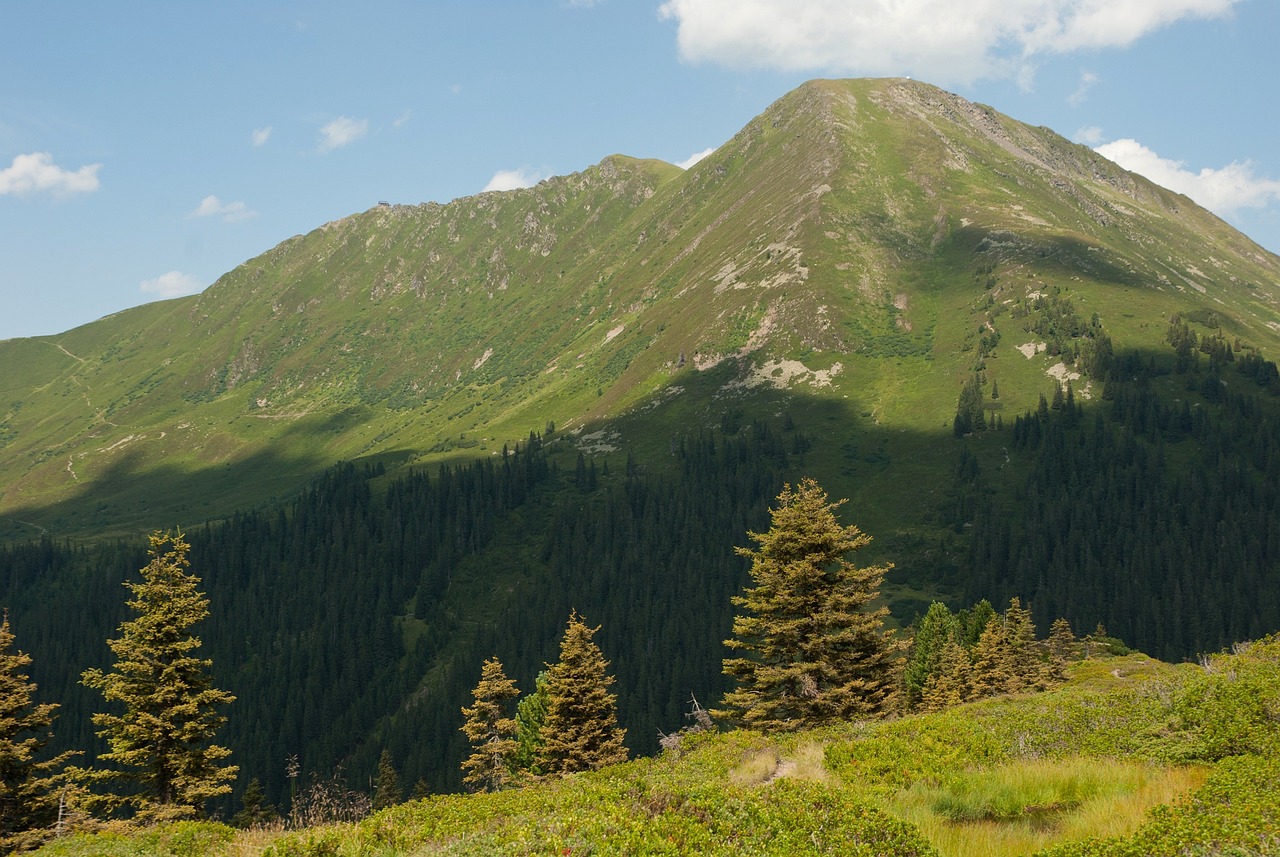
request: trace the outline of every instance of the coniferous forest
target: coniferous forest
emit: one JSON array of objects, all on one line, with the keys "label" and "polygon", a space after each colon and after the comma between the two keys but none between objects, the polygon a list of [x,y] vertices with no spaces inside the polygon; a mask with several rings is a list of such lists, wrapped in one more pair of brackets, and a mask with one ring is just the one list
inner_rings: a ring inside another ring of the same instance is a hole
[{"label": "coniferous forest", "polygon": [[[553,657],[564,620],[576,611],[595,625],[616,674],[619,712],[631,753],[653,754],[662,735],[682,727],[692,699],[718,700],[730,685],[720,669],[735,597],[746,582],[746,565],[724,536],[758,530],[773,496],[809,445],[762,421],[679,437],[671,443],[672,469],[653,473],[629,459],[614,471],[579,453],[571,469],[553,428],[491,458],[390,478],[378,466],[336,466],[285,507],[251,510],[188,530],[191,566],[201,576],[212,610],[200,629],[217,684],[238,698],[220,738],[242,768],[233,793],[214,803],[229,816],[254,780],[266,802],[287,807],[304,778],[333,777],[367,791],[380,761],[395,760],[400,794],[457,791],[468,748],[461,709],[486,657],[497,656],[523,695]],[[956,440],[956,530],[968,536],[953,605],[1022,597],[1043,617],[1063,617],[1079,629],[1104,624],[1109,634],[1173,662],[1264,634],[1280,622],[1274,575],[1280,549],[1280,446],[1273,414],[1274,363],[1210,345],[1190,353],[1176,320],[1169,333],[1175,360],[1119,355],[1092,369],[1107,381],[1099,402],[1082,403],[1069,390],[992,432],[1027,464],[1025,480],[1002,493],[972,450],[969,431]],[[80,671],[107,663],[105,640],[123,617],[122,586],[145,561],[145,546],[124,541],[90,546],[45,540],[0,547],[0,587],[43,697],[61,704],[51,751],[104,751],[89,721],[100,702],[80,684]],[[80,621],[69,627],[59,620],[69,602],[81,606]],[[1158,395],[1179,381],[1187,396]]]},{"label": "coniferous forest", "polygon": [[[436,791],[458,790],[467,748],[460,711],[484,658],[496,652],[524,693],[554,654],[564,620],[575,609],[602,627],[598,640],[614,661],[623,723],[633,752],[656,751],[659,731],[679,728],[691,696],[719,698],[721,646],[745,571],[722,537],[758,525],[782,478],[786,457],[780,437],[759,423],[731,439],[705,432],[676,444],[680,476],[649,479],[636,468],[612,476],[585,459],[564,473],[548,462],[546,440],[538,436],[497,458],[379,483],[379,470],[348,465],[334,468],[286,509],[238,514],[227,522],[188,530],[191,567],[201,574],[212,614],[199,629],[218,684],[237,696],[233,715],[219,736],[241,763],[244,783],[257,777],[272,803],[286,804],[292,787],[285,760],[297,756],[300,776],[343,770],[349,779],[370,777],[384,748],[396,759],[402,782]],[[0,593],[12,607],[22,646],[36,655],[30,671],[44,693],[62,703],[56,731],[57,747],[100,748],[88,719],[101,703],[79,685],[80,670],[107,661],[105,640],[123,616],[122,583],[147,561],[143,545],[71,546],[45,541],[0,548]],[[49,593],[40,584],[52,569],[74,568],[75,590]],[[86,607],[72,627],[58,620],[68,602]]]},{"label": "coniferous forest", "polygon": [[[186,531],[191,562],[208,596],[211,614],[199,627],[215,685],[237,698],[218,739],[241,769],[233,791],[209,804],[224,817],[291,805],[294,819],[318,787],[377,793],[384,806],[410,795],[460,791],[471,734],[463,732],[464,708],[486,658],[497,658],[517,686],[505,695],[527,696],[555,654],[565,618],[588,617],[617,679],[617,717],[632,755],[679,747],[689,708],[731,690],[723,653],[753,553],[724,542],[726,532],[757,538],[775,493],[796,467],[797,442],[788,454],[787,431],[758,421],[735,431],[703,431],[671,442],[672,470],[653,473],[630,460],[616,470],[579,454],[571,469],[552,429],[487,459],[391,478],[378,466],[334,467],[286,507],[249,511]],[[1005,494],[979,463],[968,433],[957,439],[953,497],[968,550],[951,603],[978,605],[954,617],[939,603],[913,628],[900,708],[932,712],[986,696],[1051,687],[1064,679],[1065,652],[1081,652],[1068,627],[1098,628],[1083,645],[1123,651],[1116,637],[1174,662],[1264,633],[1280,618],[1271,572],[1280,543],[1275,438],[1266,361],[1241,360],[1229,389],[1194,365],[1116,357],[1101,402],[1080,403],[1069,392],[993,431],[1027,466],[1025,479]],[[122,542],[89,546],[43,541],[0,547],[0,583],[43,698],[61,703],[48,755],[83,748],[94,759],[106,750],[89,721],[102,705],[81,683],[80,672],[107,664],[106,639],[125,615],[121,590],[146,560],[145,546]],[[1021,598],[1054,623],[1055,638],[1041,646]],[[1178,380],[1195,399],[1171,402],[1154,391]],[[55,618],[68,602],[84,605],[83,620],[69,627]],[[52,591],[43,584],[54,570],[66,588]],[[1011,605],[1002,618],[984,599]]]}]

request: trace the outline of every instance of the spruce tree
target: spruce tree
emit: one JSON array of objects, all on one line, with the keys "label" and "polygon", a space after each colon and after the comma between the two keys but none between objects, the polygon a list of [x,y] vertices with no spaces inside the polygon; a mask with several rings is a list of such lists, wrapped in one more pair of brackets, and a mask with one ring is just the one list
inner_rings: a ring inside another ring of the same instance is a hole
[{"label": "spruce tree", "polygon": [[930,674],[922,689],[919,710],[926,712],[937,711],[965,702],[972,697],[972,669],[968,652],[952,638],[946,641],[940,656],[939,669],[935,672]]},{"label": "spruce tree", "polygon": [[508,713],[510,704],[520,696],[515,683],[505,675],[501,662],[495,657],[484,661],[480,680],[473,692],[474,704],[461,710],[466,719],[462,729],[471,743],[474,752],[462,763],[464,785],[476,790],[497,791],[513,783],[513,764],[518,745],[515,739],[518,724]]},{"label": "spruce tree", "polygon": [[75,751],[64,752],[51,759],[39,760],[39,756],[51,737],[51,729],[58,705],[50,703],[35,703],[33,698],[36,686],[24,671],[33,659],[24,652],[15,650],[7,610],[0,625],[0,849],[6,853],[38,845],[43,837],[39,831],[52,825],[57,819],[59,774],[57,770]]},{"label": "spruce tree", "polygon": [[380,756],[377,775],[374,786],[374,795],[372,801],[372,809],[377,810],[396,805],[401,801],[401,795],[398,774],[394,766],[390,750],[384,749]]},{"label": "spruce tree", "polygon": [[957,617],[960,628],[960,637],[959,642],[966,648],[971,650],[977,645],[982,633],[990,622],[997,614],[994,608],[987,599],[982,599],[970,609],[960,611]]},{"label": "spruce tree", "polygon": [[241,810],[231,817],[231,826],[246,829],[261,827],[277,823],[280,817],[275,807],[267,801],[266,795],[259,779],[255,777],[249,781],[241,798]]},{"label": "spruce tree", "polygon": [[514,767],[519,770],[528,772],[536,776],[543,773],[538,764],[542,743],[541,727],[545,719],[547,707],[547,673],[544,669],[537,676],[535,682],[535,690],[521,699],[517,705],[516,718],[517,728],[515,737],[518,745],[513,760]]},{"label": "spruce tree", "polygon": [[737,680],[737,687],[724,697],[721,715],[750,728],[768,731],[798,729],[885,712],[893,690],[895,657],[900,648],[883,625],[887,608],[869,609],[889,566],[856,567],[846,556],[871,540],[855,526],[840,526],[834,512],[844,501],[832,503],[814,480],[805,479],[793,490],[788,484],[778,496],[768,533],[747,533],[760,547],[735,549],[750,560],[753,585],[732,602],[745,610],[734,618],[733,637],[725,643],[745,656],[724,659],[723,671]]},{"label": "spruce tree", "polygon": [[1036,643],[1036,630],[1030,609],[1023,607],[1019,598],[1015,596],[1011,600],[1005,614],[1005,626],[1012,657],[1014,678],[1009,684],[1009,692],[1018,692],[1029,689],[1042,690],[1048,686],[1045,665],[1040,656],[1040,650]]},{"label": "spruce tree", "polygon": [[990,620],[982,633],[974,650],[973,667],[973,696],[977,698],[1000,695],[1018,690],[1021,686],[1017,671],[1013,648],[1004,618],[997,616]]},{"label": "spruce tree", "polygon": [[236,697],[213,686],[209,672],[212,662],[193,655],[202,642],[189,629],[208,615],[208,602],[198,588],[199,578],[187,572],[189,546],[180,532],[150,535],[150,562],[141,571],[142,581],[125,583],[134,597],[126,604],[137,616],[120,624],[120,637],[107,642],[117,661],[110,672],[90,668],[82,674],[82,684],[101,691],[107,702],[124,704],[124,714],[98,713],[92,719],[111,749],[98,760],[121,766],[113,769],[76,771],[84,781],[124,786],[100,798],[108,808],[135,807],[139,821],[150,822],[201,816],[207,799],[229,792],[238,767],[218,765],[231,751],[209,742],[226,719],[221,710]]},{"label": "spruce tree", "polygon": [[1069,623],[1065,618],[1058,618],[1052,623],[1049,637],[1046,644],[1049,658],[1049,680],[1054,683],[1060,683],[1066,680],[1066,665],[1074,654],[1076,647],[1076,639]]},{"label": "spruce tree", "polygon": [[608,663],[592,638],[599,628],[589,628],[575,610],[571,615],[560,645],[560,660],[547,671],[547,710],[540,731],[543,744],[539,752],[539,765],[546,773],[561,774],[594,769],[626,761],[627,751],[623,743],[626,731],[617,725],[617,696],[608,690],[616,679],[607,673]]},{"label": "spruce tree", "polygon": [[948,642],[953,641],[959,633],[958,621],[944,603],[934,601],[929,607],[916,632],[904,666],[903,675],[904,703],[908,711],[919,705],[924,687],[930,678],[940,672],[943,652]]}]

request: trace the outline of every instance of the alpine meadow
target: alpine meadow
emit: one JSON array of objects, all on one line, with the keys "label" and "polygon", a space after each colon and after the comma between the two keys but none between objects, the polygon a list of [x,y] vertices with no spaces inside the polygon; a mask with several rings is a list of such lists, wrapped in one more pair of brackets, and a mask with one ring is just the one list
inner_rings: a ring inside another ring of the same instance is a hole
[{"label": "alpine meadow", "polygon": [[[4,847],[56,855],[107,854],[1280,854],[1280,300],[1280,260],[1201,207],[1058,135],[916,80],[814,80],[785,95],[692,168],[619,155],[537,186],[415,206],[381,204],[295,237],[230,271],[200,294],[133,308],[58,335],[0,340],[0,742]],[[143,660],[186,689],[142,693]],[[111,762],[144,768],[119,791]],[[185,725],[143,734],[177,710]]]}]

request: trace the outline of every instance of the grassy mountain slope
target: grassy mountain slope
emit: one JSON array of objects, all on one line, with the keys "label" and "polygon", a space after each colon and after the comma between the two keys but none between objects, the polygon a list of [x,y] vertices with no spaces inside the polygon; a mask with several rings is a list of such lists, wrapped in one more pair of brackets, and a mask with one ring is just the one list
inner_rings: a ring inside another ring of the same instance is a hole
[{"label": "grassy mountain slope", "polygon": [[[376,207],[288,241],[226,275],[201,295],[129,310],[58,336],[0,342],[5,387],[0,412],[0,512],[4,536],[134,534],[153,527],[217,516],[291,493],[318,469],[337,460],[370,457],[393,463],[489,453],[547,423],[582,430],[586,449],[631,448],[645,463],[662,467],[673,427],[719,423],[727,411],[776,412],[798,397],[820,403],[793,415],[819,442],[811,462],[833,489],[871,507],[867,529],[920,528],[933,502],[916,491],[946,465],[934,437],[949,426],[959,388],[976,364],[975,344],[999,307],[1054,289],[1100,320],[1120,348],[1155,348],[1175,312],[1273,354],[1280,350],[1280,262],[1201,208],[1055,135],[918,82],[815,81],[782,98],[712,155],[685,173],[669,165],[614,156],[579,174],[547,180],[534,188],[414,207]],[[984,362],[1009,414],[1034,406],[1057,359],[1016,351],[1034,338],[1008,330]]]},{"label": "grassy mountain slope", "polygon": [[741,731],[689,735],[661,756],[494,794],[439,796],[387,809],[358,823],[320,825],[283,834],[279,829],[239,832],[214,824],[188,824],[130,834],[77,835],[51,843],[40,854],[186,854],[359,855],[632,853],[946,855],[1076,855],[1275,854],[1280,816],[1275,723],[1277,640],[1274,636],[1197,666],[1162,664],[1140,655],[1089,659],[1071,666],[1069,682],[1057,691],[968,703],[939,713],[770,736]]}]

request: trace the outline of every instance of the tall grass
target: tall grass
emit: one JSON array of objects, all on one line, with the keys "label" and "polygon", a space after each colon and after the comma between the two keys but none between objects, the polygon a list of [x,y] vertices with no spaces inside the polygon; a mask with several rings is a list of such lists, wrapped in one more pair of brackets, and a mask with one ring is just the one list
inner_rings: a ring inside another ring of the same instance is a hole
[{"label": "tall grass", "polygon": [[940,785],[914,784],[886,801],[886,810],[917,827],[945,857],[998,857],[1027,854],[1054,843],[1129,834],[1138,828],[1149,809],[1197,788],[1205,779],[1204,768],[1160,767],[1134,762],[1092,759],[1017,761],[989,769],[959,772]]}]

